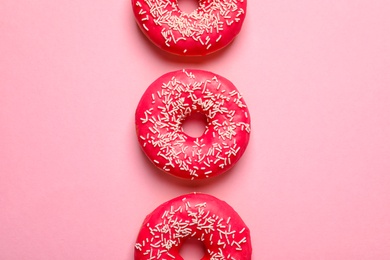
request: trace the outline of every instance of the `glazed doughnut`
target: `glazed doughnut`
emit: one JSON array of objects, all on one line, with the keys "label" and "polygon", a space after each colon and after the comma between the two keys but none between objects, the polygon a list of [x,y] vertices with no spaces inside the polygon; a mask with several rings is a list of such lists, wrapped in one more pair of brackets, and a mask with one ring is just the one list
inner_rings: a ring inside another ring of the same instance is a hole
[{"label": "glazed doughnut", "polygon": [[216,51],[228,45],[237,35],[240,31],[246,14],[246,0],[199,0],[199,7],[189,14],[179,9],[178,0],[132,0],[134,14],[138,25],[142,32],[156,45],[160,48],[168,52],[179,55],[192,56],[202,56]]},{"label": "glazed doughnut", "polygon": [[161,205],[145,218],[139,233],[135,246],[134,260],[168,259],[183,260],[179,253],[181,246],[185,243],[186,239],[193,238],[203,242],[206,250],[203,260],[231,259],[242,260],[250,260],[252,251],[250,235],[250,231],[236,211],[225,202],[218,199],[210,195],[193,193],[186,195],[180,196]]},{"label": "glazed doughnut", "polygon": [[[248,144],[250,133],[250,118],[248,109],[241,95],[233,84],[225,78],[208,71],[198,70],[181,70],[168,73],[160,77],[149,86],[143,95],[136,110],[136,130],[140,146],[152,163],[160,169],[176,177],[187,179],[203,179],[220,175],[233,167],[243,154]],[[199,137],[192,137],[183,132],[182,125],[186,118],[194,112],[204,114],[207,120],[204,133]]]}]

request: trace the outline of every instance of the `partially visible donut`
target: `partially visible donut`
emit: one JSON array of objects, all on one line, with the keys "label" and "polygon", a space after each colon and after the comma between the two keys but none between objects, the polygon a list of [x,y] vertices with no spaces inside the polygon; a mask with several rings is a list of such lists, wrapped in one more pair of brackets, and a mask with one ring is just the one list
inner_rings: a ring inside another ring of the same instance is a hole
[{"label": "partially visible donut", "polygon": [[181,196],[180,196],[162,204],[146,217],[139,232],[135,247],[134,260],[168,259],[183,260],[179,252],[181,247],[187,239],[192,238],[202,241],[206,249],[205,255],[201,260],[215,260],[219,259],[242,260],[250,260],[252,251],[250,235],[250,231],[236,211],[229,204],[210,195],[204,194],[195,193]]},{"label": "partially visible donut", "polygon": [[[250,133],[250,119],[248,109],[241,95],[233,84],[225,78],[211,72],[200,70],[181,70],[168,73],[162,76],[150,85],[143,95],[136,110],[136,130],[141,148],[154,165],[166,172],[174,176],[185,179],[203,179],[220,175],[234,166],[243,154],[248,144]],[[198,112],[204,114],[207,120],[206,130],[201,137],[192,137],[183,132],[182,124],[190,114]]]},{"label": "partially visible donut", "polygon": [[190,13],[183,12],[179,7],[178,0],[132,0],[133,10],[137,23],[144,34],[156,45],[160,48],[168,52],[179,55],[192,56],[203,56],[221,49],[230,43],[237,35],[240,31],[246,14],[246,8],[247,4],[246,0],[199,0],[199,7]]}]

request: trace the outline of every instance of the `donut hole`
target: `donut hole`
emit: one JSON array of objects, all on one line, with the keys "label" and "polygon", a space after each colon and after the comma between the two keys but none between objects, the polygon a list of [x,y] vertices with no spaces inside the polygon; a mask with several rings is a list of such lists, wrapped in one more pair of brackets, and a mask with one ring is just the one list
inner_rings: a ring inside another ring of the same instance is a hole
[{"label": "donut hole", "polygon": [[194,238],[190,238],[185,241],[184,242],[180,249],[180,255],[183,259],[188,260],[197,260],[202,259],[205,255],[206,251],[205,247],[203,243],[197,239]]},{"label": "donut hole", "polygon": [[199,4],[198,0],[178,0],[178,4],[179,8],[182,12],[190,14],[191,13],[196,10],[199,6]]},{"label": "donut hole", "polygon": [[203,135],[206,129],[207,123],[207,117],[203,114],[198,112],[194,112],[185,118],[184,123],[183,121],[182,126],[183,132],[189,136],[194,137],[194,138],[199,137]]}]

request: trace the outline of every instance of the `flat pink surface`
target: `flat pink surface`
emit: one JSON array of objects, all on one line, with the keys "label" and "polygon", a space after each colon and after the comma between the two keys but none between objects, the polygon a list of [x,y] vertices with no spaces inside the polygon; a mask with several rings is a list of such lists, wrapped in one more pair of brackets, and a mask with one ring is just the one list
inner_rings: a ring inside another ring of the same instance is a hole
[{"label": "flat pink surface", "polygon": [[[390,2],[386,0],[292,1],[270,0],[249,0],[247,17],[241,32],[233,44],[218,54],[202,59],[182,59],[162,53],[148,42],[135,25],[129,0],[102,1],[1,0],[0,8],[0,260],[72,259],[83,260],[131,260],[138,230],[145,216],[161,203],[181,194],[194,191],[206,192],[226,201],[235,208],[252,230],[253,260],[319,260],[390,260]],[[165,72],[183,68],[196,68],[209,70],[230,79],[242,93],[252,115],[252,134],[248,149],[236,167],[227,174],[203,185],[189,185],[166,176],[155,170],[139,149],[135,135],[134,114],[139,99],[149,84]]]}]

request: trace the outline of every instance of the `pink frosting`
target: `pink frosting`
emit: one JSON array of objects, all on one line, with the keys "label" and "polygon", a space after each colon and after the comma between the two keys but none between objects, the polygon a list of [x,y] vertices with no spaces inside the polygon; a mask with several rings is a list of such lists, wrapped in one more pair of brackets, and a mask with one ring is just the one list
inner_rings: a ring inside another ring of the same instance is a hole
[{"label": "pink frosting", "polygon": [[178,197],[162,204],[146,217],[138,235],[135,247],[135,260],[168,259],[183,260],[179,253],[181,247],[187,238],[195,238],[203,242],[206,248],[205,255],[201,260],[215,259],[250,260],[252,251],[250,236],[250,232],[248,228],[235,210],[225,202],[206,194],[193,193]]},{"label": "pink frosting", "polygon": [[214,52],[228,45],[237,35],[240,31],[246,14],[246,0],[199,0],[199,7],[191,13],[181,11],[176,0],[132,0],[133,9],[136,20],[140,28],[147,37],[156,45],[165,51],[179,55],[195,56],[204,55]]},{"label": "pink frosting", "polygon": [[[233,84],[225,78],[210,72],[199,70],[180,70],[165,74],[151,84],[142,97],[136,111],[136,129],[140,146],[153,164],[165,172],[177,177],[192,180],[213,177],[224,173],[236,164],[243,154],[248,144],[250,133],[250,119],[247,107],[241,95]],[[193,112],[203,113],[207,119],[206,129],[202,136],[196,138],[190,136],[183,132],[182,125],[185,119]]]}]

